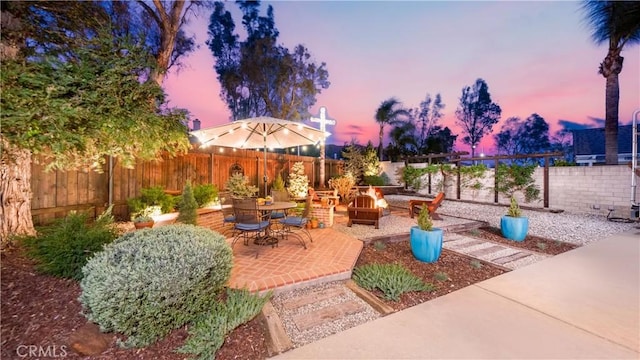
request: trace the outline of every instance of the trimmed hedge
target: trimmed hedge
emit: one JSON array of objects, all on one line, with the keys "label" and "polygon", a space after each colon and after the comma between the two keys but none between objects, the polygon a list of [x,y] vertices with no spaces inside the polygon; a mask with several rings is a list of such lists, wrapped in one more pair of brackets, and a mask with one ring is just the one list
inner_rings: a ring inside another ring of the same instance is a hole
[{"label": "trimmed hedge", "polygon": [[125,234],[89,260],[83,269],[84,277],[81,282],[82,293],[79,300],[82,304],[86,318],[99,325],[103,332],[119,332],[129,337],[123,346],[144,346],[154,342],[171,331],[191,321],[214,306],[216,298],[229,279],[232,265],[232,251],[222,235],[205,228],[181,224],[141,230]]}]

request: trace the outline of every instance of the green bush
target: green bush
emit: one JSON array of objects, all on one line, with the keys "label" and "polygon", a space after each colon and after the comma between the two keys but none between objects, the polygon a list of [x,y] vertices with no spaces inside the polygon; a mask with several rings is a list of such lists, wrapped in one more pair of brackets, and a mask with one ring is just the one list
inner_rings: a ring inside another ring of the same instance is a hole
[{"label": "green bush", "polygon": [[364,176],[364,183],[365,185],[378,186],[383,186],[385,185],[384,178],[380,176],[374,175],[370,175],[368,176]]},{"label": "green bush", "polygon": [[200,359],[214,359],[216,351],[223,345],[226,335],[240,325],[251,320],[259,313],[270,297],[271,293],[261,296],[251,293],[245,289],[241,290],[227,289],[227,294],[226,301],[216,303],[210,312],[198,319],[189,331],[190,336],[182,347],[177,351],[180,353],[188,353],[198,355]]},{"label": "green bush", "polygon": [[82,278],[82,268],[94,253],[101,250],[104,244],[112,242],[117,236],[117,231],[113,223],[113,217],[111,213],[111,206],[93,222],[86,213],[71,213],[64,218],[58,220],[51,225],[41,229],[38,236],[23,237],[23,243],[26,247],[29,255],[37,260],[37,269],[45,273],[64,278],[70,278],[78,280]]},{"label": "green bush", "polygon": [[178,223],[197,225],[197,212],[198,204],[194,196],[190,182],[187,182],[182,192],[181,199],[179,203],[179,213],[177,219]]},{"label": "green bush", "polygon": [[199,185],[193,186],[193,194],[199,208],[207,206],[212,204],[218,200],[218,196],[219,192],[218,188],[212,184],[201,184]]},{"label": "green bush", "polygon": [[383,292],[385,299],[394,301],[398,301],[401,294],[412,291],[431,291],[436,288],[432,285],[423,281],[401,265],[395,264],[372,264],[356,267],[353,272],[353,280],[361,287],[368,290],[378,289]]},{"label": "green bush", "polygon": [[161,206],[161,213],[168,213],[173,212],[175,204],[174,197],[165,193],[164,189],[160,186],[155,186],[141,189],[141,195],[138,197],[128,199],[127,201],[130,213],[132,218],[137,216],[142,211],[148,207],[155,206]]},{"label": "green bush", "polygon": [[222,235],[205,228],[180,224],[135,231],[124,235],[95,255],[82,269],[84,276],[80,284],[82,291],[80,299],[86,318],[99,325],[103,332],[117,332],[129,336],[124,346],[144,346],[155,341],[170,331],[183,325],[214,306],[218,295],[229,279],[232,265],[232,251]]}]

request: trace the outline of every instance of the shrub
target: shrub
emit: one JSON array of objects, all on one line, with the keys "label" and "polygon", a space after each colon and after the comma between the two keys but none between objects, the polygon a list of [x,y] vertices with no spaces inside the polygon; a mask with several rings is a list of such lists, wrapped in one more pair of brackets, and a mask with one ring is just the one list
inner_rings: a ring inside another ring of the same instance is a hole
[{"label": "shrub", "polygon": [[202,184],[193,186],[193,195],[198,206],[198,208],[204,207],[212,204],[218,201],[218,197],[219,191],[215,185],[211,184]]},{"label": "shrub", "polygon": [[400,294],[411,291],[431,291],[435,289],[433,285],[424,282],[400,264],[370,264],[354,268],[353,279],[360,286],[368,290],[378,289],[383,292],[385,299],[389,300],[398,301]]},{"label": "shrub", "polygon": [[343,203],[348,203],[348,198],[352,188],[355,186],[355,178],[349,173],[338,177],[332,178],[328,181],[329,187],[338,191]]},{"label": "shrub", "polygon": [[103,245],[112,242],[117,236],[117,231],[113,223],[113,217],[111,213],[111,206],[92,223],[86,213],[71,213],[64,218],[58,220],[48,227],[42,228],[38,236],[24,238],[23,242],[27,249],[29,255],[38,261],[37,269],[45,273],[64,278],[70,278],[78,280],[82,278],[82,268],[93,254],[102,249]]},{"label": "shrub", "polygon": [[272,190],[280,191],[285,190],[285,184],[283,179],[280,173],[278,173],[272,185]]},{"label": "shrub", "polygon": [[137,217],[140,212],[149,207],[154,206],[161,206],[161,213],[168,213],[173,211],[175,203],[173,196],[166,194],[161,186],[155,186],[157,187],[142,188],[140,197],[131,198],[127,200],[128,205],[130,212],[131,218]]},{"label": "shrub", "polygon": [[227,334],[240,325],[249,321],[255,317],[261,310],[271,296],[271,292],[263,296],[255,295],[245,289],[241,290],[227,289],[226,297],[226,301],[216,303],[210,311],[196,321],[189,331],[190,336],[182,347],[178,349],[178,353],[189,353],[198,355],[200,359],[214,359],[217,351],[222,345]]},{"label": "shrub", "polygon": [[249,179],[243,175],[239,173],[234,173],[225,184],[226,189],[235,197],[249,197],[253,196],[257,193],[259,189],[255,186],[249,184]]},{"label": "shrub", "polygon": [[367,176],[364,176],[364,184],[366,185],[377,186],[381,186],[385,185],[384,179],[380,176],[376,175],[371,175]]},{"label": "shrub", "polygon": [[185,224],[197,225],[197,212],[198,204],[195,199],[190,182],[187,182],[183,190],[181,198],[179,205],[179,213],[177,219],[178,222]]},{"label": "shrub", "polygon": [[107,332],[114,331],[129,336],[124,346],[143,346],[151,343],[174,329],[194,320],[197,316],[215,305],[216,298],[229,279],[232,265],[232,251],[223,236],[208,229],[191,225],[170,225],[127,233],[95,255],[82,269],[84,276],[80,284],[82,291],[80,299],[86,318],[100,326],[101,330]]}]

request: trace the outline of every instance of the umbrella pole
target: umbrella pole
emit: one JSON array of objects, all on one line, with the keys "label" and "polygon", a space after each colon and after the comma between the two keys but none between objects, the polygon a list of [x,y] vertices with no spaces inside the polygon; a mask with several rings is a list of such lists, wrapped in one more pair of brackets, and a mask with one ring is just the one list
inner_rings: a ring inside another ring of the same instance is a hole
[{"label": "umbrella pole", "polygon": [[264,153],[264,175],[263,179],[264,183],[264,197],[268,196],[267,191],[267,149],[265,144],[263,151]]}]

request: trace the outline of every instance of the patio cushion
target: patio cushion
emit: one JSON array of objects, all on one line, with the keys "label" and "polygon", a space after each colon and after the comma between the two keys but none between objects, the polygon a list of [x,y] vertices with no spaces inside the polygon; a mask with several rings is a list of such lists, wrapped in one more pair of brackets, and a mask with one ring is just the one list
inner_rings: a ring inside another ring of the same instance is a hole
[{"label": "patio cushion", "polygon": [[237,223],[235,226],[236,229],[243,231],[254,231],[261,230],[265,228],[269,225],[269,221],[262,221],[258,223]]},{"label": "patio cushion", "polygon": [[284,225],[300,227],[304,226],[307,222],[308,220],[307,218],[299,217],[288,217],[281,220],[280,219],[280,223]]}]

